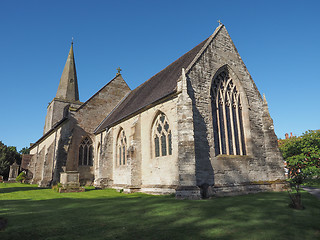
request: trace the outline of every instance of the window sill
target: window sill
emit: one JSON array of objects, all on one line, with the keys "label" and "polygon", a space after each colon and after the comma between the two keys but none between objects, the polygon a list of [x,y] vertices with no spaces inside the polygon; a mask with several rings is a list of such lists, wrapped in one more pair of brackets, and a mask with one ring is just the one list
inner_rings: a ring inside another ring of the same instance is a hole
[{"label": "window sill", "polygon": [[214,158],[218,160],[244,160],[242,161],[248,160],[248,161],[253,159],[253,157],[249,155],[231,155],[221,154],[214,157]]}]

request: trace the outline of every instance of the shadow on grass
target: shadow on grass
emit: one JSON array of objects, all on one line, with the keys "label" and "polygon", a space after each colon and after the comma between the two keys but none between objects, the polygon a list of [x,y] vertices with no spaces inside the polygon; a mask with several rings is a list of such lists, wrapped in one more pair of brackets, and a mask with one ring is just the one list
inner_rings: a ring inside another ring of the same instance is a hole
[{"label": "shadow on grass", "polygon": [[0,183],[0,193],[5,193],[20,192],[34,190],[41,190],[46,188],[40,188],[36,185],[25,184],[21,183]]},{"label": "shadow on grass", "polygon": [[303,193],[304,204],[307,208],[302,211],[293,210],[288,207],[289,200],[286,193],[264,193],[253,195],[219,198],[209,200],[191,201],[183,201],[165,196],[152,196],[141,194],[127,194],[113,193],[109,195],[110,191],[100,190],[95,192],[91,190],[90,192],[65,195],[56,195],[61,198],[38,200],[27,199],[17,200],[0,200],[0,215],[8,219],[8,226],[2,233],[1,239],[100,239],[315,239],[320,238],[319,218],[320,214],[320,202],[307,193]]},{"label": "shadow on grass", "polygon": [[16,187],[12,187],[14,188],[6,188],[4,189],[0,188],[0,193],[8,193],[25,191],[36,190],[40,190],[45,188],[31,187],[26,187],[22,188]]}]

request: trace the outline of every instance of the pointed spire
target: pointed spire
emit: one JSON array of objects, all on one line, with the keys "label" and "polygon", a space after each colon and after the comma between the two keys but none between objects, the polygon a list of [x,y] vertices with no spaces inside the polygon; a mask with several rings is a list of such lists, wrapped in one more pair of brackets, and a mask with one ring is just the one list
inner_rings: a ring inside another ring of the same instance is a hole
[{"label": "pointed spire", "polygon": [[68,56],[60,81],[56,96],[56,98],[69,101],[79,101],[79,96],[77,78],[75,63],[73,49],[73,38],[72,41],[70,49]]}]

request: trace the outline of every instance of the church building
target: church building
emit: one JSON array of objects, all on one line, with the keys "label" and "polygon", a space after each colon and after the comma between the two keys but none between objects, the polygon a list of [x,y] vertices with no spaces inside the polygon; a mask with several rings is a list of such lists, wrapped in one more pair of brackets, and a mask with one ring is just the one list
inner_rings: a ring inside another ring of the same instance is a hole
[{"label": "church building", "polygon": [[118,71],[115,77],[85,102],[79,102],[78,82],[72,44],[62,75],[56,95],[48,106],[43,136],[30,147],[32,156],[28,168],[28,172],[31,182],[43,186],[58,184],[63,173],[78,173],[80,184],[93,185],[97,187],[121,189],[126,192],[143,192],[155,194],[165,194],[174,193],[177,198],[198,199],[202,197],[232,195],[263,191],[278,190],[285,177],[282,157],[277,145],[277,140],[265,97],[261,96],[224,25],[220,24],[212,35],[132,91]]}]

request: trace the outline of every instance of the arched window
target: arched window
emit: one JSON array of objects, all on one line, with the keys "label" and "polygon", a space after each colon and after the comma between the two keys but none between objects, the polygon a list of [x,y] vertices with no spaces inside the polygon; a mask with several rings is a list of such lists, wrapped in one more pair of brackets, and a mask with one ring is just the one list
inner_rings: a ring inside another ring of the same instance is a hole
[{"label": "arched window", "polygon": [[125,165],[127,163],[126,154],[127,146],[127,142],[124,130],[122,128],[118,136],[117,147],[117,165]]},{"label": "arched window", "polygon": [[91,138],[85,137],[81,142],[79,148],[79,165],[87,165],[92,166],[93,164],[93,148],[92,143],[90,139]]},{"label": "arched window", "polygon": [[215,150],[216,155],[220,154],[235,155],[246,155],[242,114],[242,108],[241,103],[240,94],[236,86],[230,76],[227,70],[224,70],[214,78],[211,90],[212,109]]},{"label": "arched window", "polygon": [[154,123],[153,128],[153,142],[154,156],[157,157],[163,156],[172,155],[172,136],[169,124],[166,117],[163,113],[160,113],[157,117]]}]

